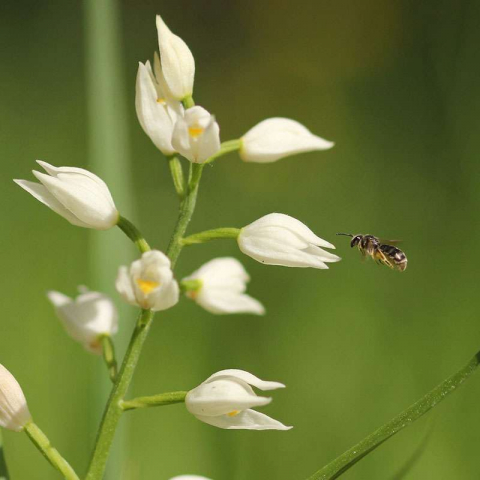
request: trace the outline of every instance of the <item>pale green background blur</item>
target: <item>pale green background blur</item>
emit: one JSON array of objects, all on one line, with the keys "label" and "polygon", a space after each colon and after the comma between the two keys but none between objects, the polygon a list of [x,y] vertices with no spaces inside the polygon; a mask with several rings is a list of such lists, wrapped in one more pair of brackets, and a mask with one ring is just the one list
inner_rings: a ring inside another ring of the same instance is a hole
[{"label": "pale green background blur", "polygon": [[[480,347],[479,243],[480,173],[478,166],[480,114],[480,3],[471,1],[398,1],[238,0],[234,1],[134,0],[119,2],[121,61],[123,93],[112,99],[127,122],[127,133],[113,132],[131,163],[135,205],[127,205],[114,174],[106,179],[121,211],[127,213],[154,246],[165,250],[176,216],[177,204],[165,161],[137,124],[134,106],[134,86],[137,62],[151,58],[156,47],[155,13],[161,13],[170,27],[188,43],[196,59],[195,101],[217,115],[223,141],[237,137],[266,116],[285,116],[299,120],[316,133],[337,143],[333,150],[302,155],[268,165],[244,164],[233,154],[205,170],[197,211],[189,232],[220,226],[240,227],[271,211],[285,212],[302,220],[322,237],[335,243],[344,260],[327,271],[263,266],[241,255],[233,242],[220,242],[184,250],[176,274],[180,278],[214,256],[232,255],[242,260],[252,277],[249,291],[266,305],[268,316],[215,317],[185,299],[173,310],[158,315],[139,365],[131,396],[192,388],[221,368],[243,368],[265,379],[286,382],[287,390],[273,392],[274,402],[262,411],[296,428],[288,432],[221,431],[196,420],[180,405],[129,413],[124,417],[122,474],[110,474],[109,480],[165,480],[182,473],[194,473],[218,480],[304,479],[461,367]],[[0,217],[2,226],[0,362],[13,372],[23,387],[36,422],[82,475],[85,471],[108,387],[102,362],[66,337],[44,294],[50,288],[73,295],[78,283],[99,289],[101,282],[93,272],[100,270],[119,306],[122,302],[112,289],[117,266],[107,260],[95,269],[96,242],[115,242],[110,253],[126,263],[136,252],[120,232],[92,232],[71,226],[14,185],[11,178],[30,178],[36,157],[57,165],[91,166],[89,151],[88,71],[85,36],[90,32],[81,1],[4,1],[0,7]],[[382,446],[344,475],[350,480],[479,479],[480,377],[475,377],[429,415]],[[402,239],[409,263],[405,274],[362,261],[338,230]],[[46,480],[60,478],[22,434],[5,432],[6,455],[13,480]],[[135,308],[122,309],[123,344],[134,324]],[[404,475],[401,470],[423,444],[424,451]]]}]

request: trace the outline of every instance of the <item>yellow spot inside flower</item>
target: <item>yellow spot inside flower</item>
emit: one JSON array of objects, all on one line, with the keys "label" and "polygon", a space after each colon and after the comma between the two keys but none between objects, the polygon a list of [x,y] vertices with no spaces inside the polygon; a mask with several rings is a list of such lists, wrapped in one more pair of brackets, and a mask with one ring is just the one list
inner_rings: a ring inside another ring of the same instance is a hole
[{"label": "yellow spot inside flower", "polygon": [[226,414],[229,415],[227,416],[233,417],[240,413],[240,410],[235,410]]},{"label": "yellow spot inside flower", "polygon": [[195,138],[201,135],[204,131],[205,130],[201,127],[191,127],[188,129],[190,136]]},{"label": "yellow spot inside flower", "polygon": [[165,104],[166,102],[164,98],[157,98],[157,103],[161,104]]},{"label": "yellow spot inside flower", "polygon": [[158,282],[147,280],[137,279],[137,283],[142,292],[147,295],[160,285],[160,283]]}]

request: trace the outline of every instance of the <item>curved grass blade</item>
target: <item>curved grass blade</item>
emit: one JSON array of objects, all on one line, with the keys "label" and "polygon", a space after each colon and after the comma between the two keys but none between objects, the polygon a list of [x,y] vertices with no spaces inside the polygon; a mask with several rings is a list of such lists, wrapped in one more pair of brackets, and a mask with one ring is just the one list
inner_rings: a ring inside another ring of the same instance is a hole
[{"label": "curved grass blade", "polygon": [[10,479],[8,471],[5,457],[4,452],[4,447],[2,433],[0,430],[0,480],[8,480]]},{"label": "curved grass blade", "polygon": [[457,372],[445,380],[419,400],[391,420],[345,452],[330,463],[312,475],[306,480],[333,480],[339,477],[359,461],[386,441],[404,428],[410,425],[434,407],[466,381],[476,370],[480,363],[480,352],[478,352],[469,363]]}]

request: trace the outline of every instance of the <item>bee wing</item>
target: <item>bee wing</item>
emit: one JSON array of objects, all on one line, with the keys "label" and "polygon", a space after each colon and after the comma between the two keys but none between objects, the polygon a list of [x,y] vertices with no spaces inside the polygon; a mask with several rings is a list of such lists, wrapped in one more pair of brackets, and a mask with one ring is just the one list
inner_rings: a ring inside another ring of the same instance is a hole
[{"label": "bee wing", "polygon": [[380,238],[380,243],[390,245],[396,245],[403,242],[403,240],[395,239],[391,240],[382,238]]}]

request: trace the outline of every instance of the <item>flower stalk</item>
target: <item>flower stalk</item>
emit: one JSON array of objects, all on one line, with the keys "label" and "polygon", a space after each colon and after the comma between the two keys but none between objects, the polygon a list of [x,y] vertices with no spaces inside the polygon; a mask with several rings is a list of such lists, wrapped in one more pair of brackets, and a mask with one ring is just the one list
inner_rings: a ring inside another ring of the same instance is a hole
[{"label": "flower stalk", "polygon": [[187,195],[181,203],[177,222],[167,250],[167,255],[171,261],[172,270],[184,245],[182,240],[192,216],[195,208],[198,192],[199,184],[203,170],[203,164],[199,164],[191,163],[189,173],[189,182]]},{"label": "flower stalk", "polygon": [[428,393],[408,408],[399,414],[338,457],[308,478],[307,480],[333,480],[339,477],[365,456],[371,452],[394,435],[417,420],[452,393],[475,373],[480,364],[480,352],[478,352],[467,364],[456,373],[449,377]]},{"label": "flower stalk", "polygon": [[24,430],[30,439],[50,464],[60,472],[66,480],[79,480],[79,478],[71,466],[50,443],[49,439],[46,436],[34,422],[30,421],[25,425]]},{"label": "flower stalk", "polygon": [[205,231],[197,233],[181,239],[181,243],[183,246],[187,246],[195,244],[205,243],[212,240],[221,239],[237,239],[240,233],[241,229],[235,228],[226,227],[224,228],[219,228]]},{"label": "flower stalk", "polygon": [[121,406],[124,411],[132,410],[136,409],[153,407],[169,405],[179,403],[183,403],[188,392],[186,391],[179,391],[175,392],[169,392],[150,396],[138,397],[131,400],[121,402]]},{"label": "flower stalk", "polygon": [[151,250],[149,245],[139,230],[128,220],[124,216],[119,216],[117,225],[132,241],[136,246],[141,253],[143,253]]},{"label": "flower stalk", "polygon": [[104,413],[97,437],[93,455],[87,475],[85,480],[102,480],[109,452],[119,420],[123,411],[121,404],[130,384],[144,343],[151,325],[153,318],[153,312],[150,310],[142,310],[139,317],[119,373],[117,376]]},{"label": "flower stalk", "polygon": [[179,157],[174,155],[168,158],[169,167],[174,185],[175,190],[180,200],[184,199],[186,192],[186,184],[181,163]]},{"label": "flower stalk", "polygon": [[114,384],[117,374],[117,362],[115,354],[115,349],[114,344],[112,338],[108,335],[103,335],[100,339],[102,347],[103,358],[107,367],[110,378]]},{"label": "flower stalk", "polygon": [[241,139],[236,139],[227,141],[221,143],[221,146],[220,150],[205,161],[206,164],[211,163],[218,158],[231,152],[235,151],[240,150],[242,143]]}]

